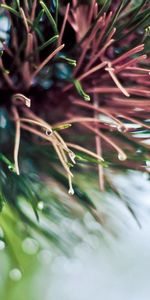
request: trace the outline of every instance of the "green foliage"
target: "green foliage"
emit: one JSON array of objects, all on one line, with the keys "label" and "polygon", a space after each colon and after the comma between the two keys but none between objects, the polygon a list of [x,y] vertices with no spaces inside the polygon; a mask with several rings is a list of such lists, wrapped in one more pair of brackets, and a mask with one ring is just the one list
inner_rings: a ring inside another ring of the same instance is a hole
[{"label": "green foliage", "polygon": [[[139,38],[144,39],[139,35],[139,31],[143,32],[149,25],[150,10],[148,1],[133,2],[125,0],[121,1],[101,0],[97,1],[98,7],[98,13],[79,42],[74,41],[76,32],[72,33],[71,25],[67,24],[67,29],[71,37],[71,42],[68,33],[63,37],[67,48],[55,55],[50,63],[47,59],[56,49],[59,40],[63,17],[66,6],[63,1],[52,2],[53,8],[48,1],[38,1],[35,16],[32,21],[26,16],[22,17],[21,8],[25,6],[20,0],[0,4],[2,12],[11,18],[13,27],[8,31],[9,38],[5,41],[11,51],[10,59],[13,62],[9,65],[5,60],[5,53],[1,49],[1,56],[7,67],[1,65],[2,85],[1,91],[7,94],[1,106],[0,117],[0,213],[0,225],[4,231],[9,254],[10,252],[13,264],[25,270],[27,262],[21,249],[21,242],[27,235],[32,236],[36,235],[44,239],[67,253],[67,246],[61,236],[50,228],[51,221],[60,225],[60,219],[66,216],[82,219],[85,212],[89,212],[95,220],[105,226],[102,218],[97,199],[91,196],[85,182],[86,181],[91,189],[91,182],[98,193],[98,183],[93,184],[92,177],[96,181],[95,174],[98,167],[104,168],[105,189],[106,193],[113,193],[121,198],[120,194],[107,175],[108,169],[119,170],[123,172],[134,169],[142,170],[149,158],[149,147],[141,143],[139,134],[149,135],[149,129],[139,129],[127,132],[108,130],[108,124],[103,124],[102,133],[122,145],[128,157],[128,164],[119,162],[117,155],[106,146],[103,155],[104,161],[78,150],[75,151],[75,158],[73,186],[75,194],[72,198],[68,193],[68,181],[65,173],[56,154],[52,149],[49,142],[45,138],[44,145],[41,135],[34,139],[29,133],[21,131],[21,143],[19,151],[19,161],[21,176],[16,174],[13,158],[13,152],[15,137],[14,121],[18,121],[12,115],[12,95],[20,90],[25,96],[33,98],[33,110],[45,121],[54,123],[51,134],[61,133],[65,140],[83,145],[92,151],[96,144],[85,133],[81,136],[83,130],[82,121],[80,131],[70,123],[65,121],[62,125],[60,120],[68,118],[70,106],[73,113],[77,111],[75,105],[68,100],[70,96],[78,97],[82,100],[93,102],[93,95],[88,90],[89,84],[94,84],[95,80],[101,78],[101,73],[94,73],[93,79],[83,83],[79,76],[74,76],[74,71],[84,48],[84,42],[90,35],[96,23],[103,14],[112,11],[112,17],[104,33],[101,43],[103,48],[112,29],[116,27],[114,38],[116,42],[113,49],[115,58],[126,51],[131,49],[136,45]],[[21,73],[24,66],[29,68],[31,75],[36,74],[28,80],[34,83],[32,87],[26,90],[26,81],[20,81],[26,72]],[[37,43],[30,53],[26,54],[30,33],[37,37]],[[19,41],[19,48],[14,60],[11,56],[14,52],[15,42],[12,38],[13,29]],[[61,95],[66,84],[70,84],[75,88],[64,92],[65,103],[60,112],[60,107],[63,102]],[[135,42],[124,43],[125,38],[135,33]],[[14,103],[23,116],[25,109],[22,104]],[[126,202],[127,207],[134,218],[138,222],[137,218],[131,206]],[[88,50],[83,65],[83,69],[89,61],[90,55]],[[43,122],[40,133],[47,137],[45,133],[46,126]],[[67,160],[67,167],[72,171],[73,163]],[[79,1],[77,8],[82,3],[90,5],[90,1]],[[41,225],[41,219],[48,223],[48,228]],[[149,41],[147,41],[145,50],[149,55]],[[81,113],[85,117],[89,116],[85,108]],[[100,192],[100,202],[105,196],[105,192]],[[27,1],[30,11],[32,7],[33,1]],[[105,102],[107,96],[103,92],[101,99]],[[38,66],[44,62],[43,66],[37,75]],[[144,118],[143,125],[150,125]],[[15,87],[10,85],[14,79]],[[59,114],[55,116],[56,106]],[[87,174],[83,179],[82,171]],[[23,28],[21,37],[19,28]],[[51,85],[52,87],[51,94],[48,94]],[[137,96],[137,100],[141,101],[141,96]],[[98,128],[93,121],[93,128]],[[68,154],[65,147],[64,156]],[[90,117],[93,118],[94,114],[90,112]],[[132,122],[128,121],[128,125],[132,125]],[[31,124],[30,130],[34,130]],[[132,139],[135,134],[136,138]],[[47,141],[49,145],[45,145]]]}]

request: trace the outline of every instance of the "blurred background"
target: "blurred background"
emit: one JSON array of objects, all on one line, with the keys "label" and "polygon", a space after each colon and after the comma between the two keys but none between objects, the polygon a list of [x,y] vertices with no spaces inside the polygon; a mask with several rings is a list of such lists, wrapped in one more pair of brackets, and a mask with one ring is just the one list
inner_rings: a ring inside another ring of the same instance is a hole
[{"label": "blurred background", "polygon": [[[1,239],[0,246],[0,299],[7,300],[42,299],[45,300],[81,300],[100,299],[111,300],[115,299],[148,300],[150,292],[149,282],[150,270],[150,202],[149,203],[150,187],[147,178],[147,174],[143,174],[135,171],[130,171],[125,175],[119,172],[110,175],[117,184],[119,192],[124,200],[122,202],[117,196],[112,193],[105,193],[101,196],[95,187],[89,189],[87,176],[83,175],[85,187],[87,191],[95,200],[98,204],[99,209],[104,226],[95,220],[91,214],[87,211],[83,213],[76,204],[74,209],[75,213],[70,216],[68,204],[61,205],[55,200],[50,208],[48,201],[46,204],[40,203],[39,210],[51,209],[51,216],[48,220],[41,215],[40,226],[51,234],[51,239],[49,240],[37,232],[37,233],[23,239],[17,233],[18,224],[14,226],[12,217],[7,219],[10,212],[7,206],[2,213],[1,220],[4,215],[8,226],[12,221],[12,230],[10,244],[12,249],[5,244],[5,236],[1,227],[0,230]],[[60,189],[60,197],[68,203],[68,196]],[[134,212],[134,217],[130,212],[126,206],[129,201]],[[29,210],[25,205],[24,210]],[[50,194],[46,196],[49,198]]]}]

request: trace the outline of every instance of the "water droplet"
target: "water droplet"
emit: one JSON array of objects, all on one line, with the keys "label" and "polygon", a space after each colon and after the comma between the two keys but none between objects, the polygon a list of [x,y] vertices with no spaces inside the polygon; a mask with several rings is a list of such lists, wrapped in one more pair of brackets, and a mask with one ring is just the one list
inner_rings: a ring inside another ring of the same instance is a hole
[{"label": "water droplet", "polygon": [[54,260],[52,264],[52,272],[56,273],[60,272],[60,269],[62,272],[62,269],[63,271],[67,262],[67,258],[63,256],[57,256]]},{"label": "water droplet", "polygon": [[119,153],[118,155],[118,159],[121,161],[125,161],[127,158],[126,154],[124,153]]},{"label": "water droplet", "polygon": [[5,242],[0,240],[0,251],[5,249]]},{"label": "water droplet", "polygon": [[46,131],[46,135],[49,136],[52,134],[52,130],[48,129]]},{"label": "water droplet", "polygon": [[117,126],[118,131],[122,133],[125,133],[127,130],[126,126],[122,124],[121,126],[121,124]]},{"label": "water droplet", "polygon": [[8,169],[11,171],[14,171],[14,166],[12,165],[8,165]]},{"label": "water droplet", "polygon": [[18,281],[22,278],[22,274],[20,270],[16,268],[12,269],[9,273],[9,276],[11,280],[16,281]]},{"label": "water droplet", "polygon": [[90,96],[84,93],[83,97],[85,101],[90,101],[91,100]]},{"label": "water droplet", "polygon": [[136,152],[136,153],[140,153],[138,154],[142,153],[142,150],[141,149],[137,149]]},{"label": "water droplet", "polygon": [[50,263],[52,259],[52,253],[48,250],[44,250],[46,249],[42,250],[38,253],[38,260],[41,262],[46,265]]},{"label": "water droplet", "polygon": [[41,202],[38,202],[37,206],[39,210],[43,210],[44,206],[44,202],[43,201],[39,201]]},{"label": "water droplet", "polygon": [[31,100],[27,98],[26,97],[25,104],[27,107],[31,107]]},{"label": "water droplet", "polygon": [[73,186],[71,186],[68,191],[68,194],[73,195],[74,195],[74,189],[71,187]]},{"label": "water droplet", "polygon": [[70,151],[69,152],[69,156],[71,160],[74,164],[76,164],[75,159],[76,156],[74,152]]},{"label": "water droplet", "polygon": [[37,241],[31,238],[26,238],[22,243],[22,248],[25,253],[29,255],[33,255],[37,253],[39,246]]}]

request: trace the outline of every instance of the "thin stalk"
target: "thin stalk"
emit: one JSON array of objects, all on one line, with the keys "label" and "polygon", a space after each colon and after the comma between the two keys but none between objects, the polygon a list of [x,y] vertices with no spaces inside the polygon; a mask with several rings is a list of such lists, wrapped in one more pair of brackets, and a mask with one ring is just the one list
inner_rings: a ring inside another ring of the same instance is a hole
[{"label": "thin stalk", "polygon": [[14,152],[14,158],[15,170],[17,175],[20,175],[19,167],[18,158],[19,151],[20,141],[20,121],[18,112],[15,106],[14,107],[13,105],[12,110],[14,117],[16,125],[15,141]]}]

